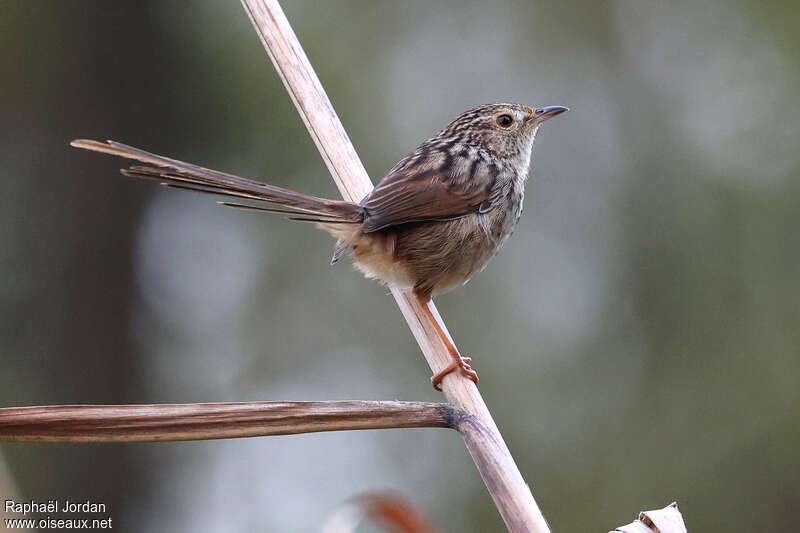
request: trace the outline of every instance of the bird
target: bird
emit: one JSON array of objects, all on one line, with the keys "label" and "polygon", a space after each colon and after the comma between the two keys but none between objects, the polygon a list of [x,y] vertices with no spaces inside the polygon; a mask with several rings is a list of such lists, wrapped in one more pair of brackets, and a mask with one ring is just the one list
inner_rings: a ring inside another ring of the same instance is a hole
[{"label": "bird", "polygon": [[512,233],[520,218],[536,134],[543,122],[569,110],[563,106],[531,107],[513,103],[492,103],[467,110],[397,163],[360,202],[321,198],[158,155],[114,141],[102,142],[78,138],[70,143],[74,147],[126,158],[140,163],[121,170],[122,175],[159,182],[173,188],[221,195],[228,198],[217,203],[227,207],[283,214],[293,220],[313,223],[336,238],[331,263],[337,263],[345,254],[367,278],[374,279],[391,288],[411,292],[435,327],[451,358],[451,362],[431,378],[432,385],[439,391],[445,375],[457,370],[477,384],[478,376],[470,365],[471,359],[460,354],[433,314],[430,304],[433,297],[464,284],[485,267]]}]

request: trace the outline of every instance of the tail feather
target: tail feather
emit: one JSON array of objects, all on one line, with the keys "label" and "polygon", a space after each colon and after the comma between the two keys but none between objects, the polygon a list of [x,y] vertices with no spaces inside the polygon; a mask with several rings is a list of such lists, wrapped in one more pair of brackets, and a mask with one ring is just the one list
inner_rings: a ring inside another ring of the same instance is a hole
[{"label": "tail feather", "polygon": [[259,206],[250,206],[227,202],[220,203],[229,207],[249,208],[261,211],[277,212],[293,215],[292,219],[323,223],[359,223],[363,221],[363,208],[354,203],[338,200],[324,199],[267,184],[150,153],[140,149],[112,141],[106,143],[80,139],[72,141],[71,146],[135,160],[152,166],[135,165],[121,171],[125,176],[158,181],[172,188],[215,194],[257,202]]},{"label": "tail feather", "polygon": [[274,208],[258,205],[242,204],[234,202],[218,201],[217,204],[226,207],[245,210],[288,214],[294,216],[287,217],[291,220],[296,220],[323,223],[354,223],[351,221],[337,218],[332,215],[315,215],[312,213],[304,213],[299,211],[287,209]]},{"label": "tail feather", "polygon": [[120,172],[125,176],[139,179],[155,181],[166,187],[182,190],[218,195],[222,195],[256,201],[263,201],[263,199],[257,196],[236,190],[232,187],[228,186],[224,189],[218,186],[203,183],[194,178],[173,172],[167,172],[163,170],[150,167],[133,166],[126,169],[121,169]]}]

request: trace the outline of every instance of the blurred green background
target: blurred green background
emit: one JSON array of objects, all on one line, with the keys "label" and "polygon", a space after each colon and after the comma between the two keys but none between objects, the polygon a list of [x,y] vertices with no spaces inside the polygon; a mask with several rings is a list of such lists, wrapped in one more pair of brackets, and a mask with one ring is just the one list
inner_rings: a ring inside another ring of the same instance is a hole
[{"label": "blurred green background", "polygon": [[[284,3],[286,12],[373,179],[468,106],[497,101],[570,106],[572,111],[540,129],[524,215],[514,236],[485,272],[437,302],[462,351],[474,357],[482,392],[554,532],[606,531],[631,520],[636,512],[678,500],[690,531],[790,531],[800,496],[800,89],[800,10],[795,2],[715,1],[413,2],[292,0]],[[73,137],[110,138],[190,161],[332,198],[338,193],[238,2],[5,2],[0,3],[0,265],[0,405],[327,399],[441,400],[428,384],[429,370],[387,291],[344,265],[328,266],[332,239],[306,225],[219,208],[207,197],[171,191],[119,177],[121,161],[68,148]],[[503,526],[457,434],[439,430],[398,430],[159,445],[1,445],[7,475],[0,485],[4,497],[89,499],[108,503],[118,531],[316,531],[341,502],[364,490],[390,488],[403,492],[445,531],[498,531]]]}]

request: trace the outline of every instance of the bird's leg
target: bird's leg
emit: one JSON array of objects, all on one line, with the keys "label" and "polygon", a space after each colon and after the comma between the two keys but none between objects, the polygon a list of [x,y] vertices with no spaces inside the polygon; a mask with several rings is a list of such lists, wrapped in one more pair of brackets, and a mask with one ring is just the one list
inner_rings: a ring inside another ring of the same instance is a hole
[{"label": "bird's leg", "polygon": [[431,309],[432,301],[429,296],[425,296],[417,294],[417,298],[425,313],[433,325],[438,335],[444,344],[453,360],[443,369],[431,377],[431,383],[436,390],[441,391],[441,382],[446,375],[458,369],[467,377],[477,384],[479,379],[477,373],[473,370],[469,364],[472,358],[466,357],[462,357],[442,327],[438,319]]}]

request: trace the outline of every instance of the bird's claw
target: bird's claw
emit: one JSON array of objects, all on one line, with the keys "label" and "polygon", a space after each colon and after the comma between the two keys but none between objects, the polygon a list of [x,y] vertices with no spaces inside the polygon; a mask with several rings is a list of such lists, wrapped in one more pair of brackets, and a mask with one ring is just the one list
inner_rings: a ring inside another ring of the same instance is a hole
[{"label": "bird's claw", "polygon": [[459,368],[462,374],[477,384],[479,380],[477,373],[469,364],[473,358],[460,356],[452,360],[450,364],[431,378],[431,382],[433,386],[437,391],[442,391],[441,382],[446,375]]}]

